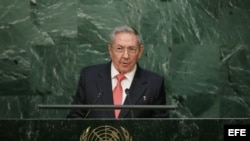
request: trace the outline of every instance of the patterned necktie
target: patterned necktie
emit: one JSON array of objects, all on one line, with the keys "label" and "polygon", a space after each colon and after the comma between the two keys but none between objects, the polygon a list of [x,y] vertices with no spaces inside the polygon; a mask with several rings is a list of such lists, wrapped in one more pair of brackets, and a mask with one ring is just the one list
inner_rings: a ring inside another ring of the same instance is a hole
[{"label": "patterned necktie", "polygon": [[[121,81],[126,78],[125,77],[123,74],[119,74],[116,76],[117,80],[117,84],[113,91],[113,97],[114,105],[122,105],[122,96],[123,90],[121,85]],[[120,111],[120,109],[115,109],[115,118],[118,118]]]}]

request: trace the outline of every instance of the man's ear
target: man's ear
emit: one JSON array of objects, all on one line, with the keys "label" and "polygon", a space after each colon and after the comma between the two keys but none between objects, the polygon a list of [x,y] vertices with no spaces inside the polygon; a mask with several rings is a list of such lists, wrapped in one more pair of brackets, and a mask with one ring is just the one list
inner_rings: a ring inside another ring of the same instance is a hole
[{"label": "man's ear", "polygon": [[137,58],[140,58],[144,50],[144,45],[140,45],[140,51],[139,49],[140,53],[139,51],[139,57]]},{"label": "man's ear", "polygon": [[111,57],[112,57],[111,46],[111,44],[108,44],[108,49],[110,56]]}]

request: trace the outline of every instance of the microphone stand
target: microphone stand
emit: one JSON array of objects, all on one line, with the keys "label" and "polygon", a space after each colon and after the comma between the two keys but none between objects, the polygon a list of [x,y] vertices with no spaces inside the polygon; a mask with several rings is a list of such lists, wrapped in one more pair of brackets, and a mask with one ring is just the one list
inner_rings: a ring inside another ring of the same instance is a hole
[{"label": "microphone stand", "polygon": [[[127,93],[128,100],[130,105],[132,105],[132,100],[131,102],[129,90],[127,87],[125,90],[126,95]],[[133,110],[130,109],[131,114],[131,118],[134,118]]]},{"label": "microphone stand", "polygon": [[[99,92],[94,102],[93,101],[93,106],[97,101],[102,95],[102,92]],[[93,109],[89,109],[86,114],[85,113],[84,119],[87,118],[87,117],[91,111]]]}]

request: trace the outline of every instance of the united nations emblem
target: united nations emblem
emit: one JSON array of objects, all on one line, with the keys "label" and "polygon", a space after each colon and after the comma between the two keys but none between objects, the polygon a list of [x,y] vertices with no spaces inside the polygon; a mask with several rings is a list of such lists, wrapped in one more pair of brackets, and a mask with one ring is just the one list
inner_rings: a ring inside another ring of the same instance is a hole
[{"label": "united nations emblem", "polygon": [[105,126],[100,126],[93,129],[90,126],[85,129],[80,137],[80,141],[132,141],[132,137],[130,136],[128,131],[124,128],[121,125],[120,128],[115,128],[111,126],[107,125],[103,125]]}]

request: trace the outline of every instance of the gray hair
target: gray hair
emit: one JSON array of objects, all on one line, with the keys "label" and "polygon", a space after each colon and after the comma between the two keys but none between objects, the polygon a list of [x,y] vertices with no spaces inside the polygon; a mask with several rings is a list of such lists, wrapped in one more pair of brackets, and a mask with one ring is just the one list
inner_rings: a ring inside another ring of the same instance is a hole
[{"label": "gray hair", "polygon": [[116,34],[121,33],[132,33],[136,35],[139,45],[143,44],[142,43],[142,39],[140,35],[137,31],[135,31],[137,30],[132,27],[125,25],[121,26],[119,26],[113,29],[113,30],[110,35],[110,44],[113,43],[114,39]]}]

